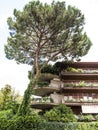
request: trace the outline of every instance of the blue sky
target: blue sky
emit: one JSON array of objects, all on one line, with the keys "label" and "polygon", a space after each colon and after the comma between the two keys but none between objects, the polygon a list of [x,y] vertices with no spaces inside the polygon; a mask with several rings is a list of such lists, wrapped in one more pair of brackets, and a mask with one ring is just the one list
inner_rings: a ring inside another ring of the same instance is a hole
[{"label": "blue sky", "polygon": [[[29,82],[27,75],[28,74],[28,70],[31,70],[31,67],[27,65],[18,65],[14,62],[16,61],[11,61],[5,58],[4,49],[4,44],[6,44],[9,33],[8,27],[6,21],[9,16],[12,16],[14,8],[21,10],[24,6],[26,4],[31,0],[3,0],[0,5],[0,88],[4,87],[6,83],[10,85],[16,89],[16,91],[20,91],[20,92],[22,95],[25,89],[26,89],[27,85]],[[82,61],[98,61],[98,48],[97,44],[98,40],[97,36],[98,22],[98,13],[97,15],[98,9],[98,0],[66,0],[66,3],[77,7],[81,10],[85,17],[85,23],[86,21],[85,30],[87,33],[87,34],[91,40],[93,44],[89,52],[86,56],[82,58]],[[53,1],[51,0],[41,0],[42,2],[46,2],[50,3]],[[61,1],[63,0],[59,0]]]}]

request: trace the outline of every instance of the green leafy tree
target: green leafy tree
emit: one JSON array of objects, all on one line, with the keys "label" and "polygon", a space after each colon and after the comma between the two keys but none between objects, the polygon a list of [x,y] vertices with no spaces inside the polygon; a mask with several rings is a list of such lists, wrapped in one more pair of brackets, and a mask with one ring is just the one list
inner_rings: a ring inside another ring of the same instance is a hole
[{"label": "green leafy tree", "polygon": [[[91,46],[91,41],[83,31],[84,21],[84,16],[79,9],[69,6],[67,8],[65,2],[55,2],[53,1],[50,5],[46,3],[44,4],[39,1],[33,1],[31,2],[30,2],[26,5],[25,6],[22,11],[14,9],[13,13],[14,17],[9,17],[7,21],[9,28],[10,32],[10,36],[8,38],[7,43],[5,46],[5,53],[7,58],[11,60],[13,59],[18,63],[22,63],[29,64],[33,66],[32,70],[36,69],[35,80],[33,80],[33,86],[36,82],[35,81],[40,75],[41,70],[51,61],[55,61],[62,58],[67,59],[71,58],[72,59],[77,59],[81,57],[82,56],[86,55]],[[23,101],[21,106],[19,110],[22,112],[22,116],[27,110],[28,106],[30,100],[31,90],[30,86],[32,86],[30,82],[25,93]]]},{"label": "green leafy tree", "polygon": [[6,86],[5,84],[5,87],[1,89],[0,103],[0,108],[3,110],[8,109],[6,107],[8,106],[8,102],[9,104],[11,97],[10,99],[11,95],[11,86],[7,84]]},{"label": "green leafy tree", "polygon": [[[5,110],[12,109],[15,114],[17,110],[19,106],[19,105],[22,100],[23,99],[19,97],[22,97],[17,93],[15,91],[10,85],[6,84],[5,87],[1,88],[0,93],[0,110]],[[21,101],[19,100],[21,99]]]},{"label": "green leafy tree", "polygon": [[[55,61],[62,58],[69,59],[69,58],[73,59],[77,59],[82,56],[86,55],[91,46],[91,41],[83,31],[84,21],[84,16],[79,9],[69,6],[67,8],[65,2],[52,2],[51,5],[41,3],[40,1],[32,1],[34,2],[29,2],[29,4],[25,5],[23,11],[20,11],[15,9],[14,12],[14,17],[9,17],[8,20],[7,20],[10,32],[10,36],[8,38],[7,45],[5,45],[5,49],[6,57],[9,59],[14,59],[19,63],[24,63],[32,65],[36,68],[36,76],[37,78],[42,68],[50,61]],[[44,65],[40,67],[41,62]]]}]

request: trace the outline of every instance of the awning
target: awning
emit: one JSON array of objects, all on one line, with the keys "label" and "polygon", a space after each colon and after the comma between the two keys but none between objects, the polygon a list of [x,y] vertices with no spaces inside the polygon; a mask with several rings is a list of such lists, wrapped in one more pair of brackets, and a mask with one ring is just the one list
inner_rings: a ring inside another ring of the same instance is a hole
[{"label": "awning", "polygon": [[98,113],[98,105],[82,105],[82,113],[86,113],[84,114],[90,113],[94,114]]}]

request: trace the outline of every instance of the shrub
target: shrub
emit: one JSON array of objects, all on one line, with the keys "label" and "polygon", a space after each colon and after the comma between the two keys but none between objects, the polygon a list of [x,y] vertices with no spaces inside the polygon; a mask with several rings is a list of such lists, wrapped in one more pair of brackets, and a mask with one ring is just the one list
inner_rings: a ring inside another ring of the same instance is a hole
[{"label": "shrub", "polygon": [[[9,120],[3,117],[0,117],[0,130],[7,130],[8,126],[8,122]],[[8,128],[8,130],[9,130],[9,129]]]},{"label": "shrub", "polygon": [[50,82],[44,82],[46,81],[43,82],[39,81],[38,83],[37,81],[37,86],[40,87],[48,87],[49,83]]},{"label": "shrub", "polygon": [[[38,123],[41,122],[40,117],[36,114],[31,115],[33,116],[25,116],[23,117],[21,116],[15,119],[15,124],[18,124],[16,126],[17,130],[20,129],[18,130],[23,130],[21,129],[25,130],[23,129],[28,130],[32,130],[33,128],[37,128]],[[13,125],[9,128],[11,129],[12,128],[14,128]]]},{"label": "shrub", "polygon": [[78,121],[86,122],[84,121],[89,122],[90,122],[94,120],[94,117],[93,116],[89,114],[90,115],[79,115]]},{"label": "shrub", "polygon": [[96,123],[86,123],[82,122],[84,123],[74,122],[75,123],[71,122],[66,123],[58,122],[42,122],[38,124],[38,130],[98,130],[98,126],[97,128]]},{"label": "shrub", "polygon": [[0,130],[37,130],[38,126],[38,123],[42,121],[38,115],[34,114],[31,116],[18,116],[17,118],[17,116],[13,118],[13,120],[10,119],[8,120],[4,118],[0,118]]},{"label": "shrub", "polygon": [[66,123],[65,121],[65,123],[61,122],[47,122],[43,120],[37,115],[36,114],[32,116],[19,116],[12,119],[14,120],[9,119],[11,120],[8,120],[4,118],[1,119],[0,117],[0,130],[98,130],[98,123],[88,123],[70,122]]},{"label": "shrub", "polygon": [[78,71],[78,69],[70,67],[69,66],[66,70],[65,68],[65,71],[77,73]]},{"label": "shrub", "polygon": [[98,129],[94,123],[78,123],[77,129],[75,130],[97,130]]},{"label": "shrub", "polygon": [[94,117],[91,115],[85,115],[84,117],[84,121],[89,121],[87,122],[92,121],[94,120]]},{"label": "shrub", "polygon": [[64,123],[60,122],[41,122],[43,123],[39,123],[38,128],[38,130],[74,130],[72,129],[66,129],[66,126],[69,126]]},{"label": "shrub", "polygon": [[13,117],[13,112],[10,108],[9,110],[4,110],[0,111],[0,118],[2,118],[9,119]]},{"label": "shrub", "polygon": [[45,119],[48,121],[53,121],[66,122],[72,122],[76,121],[76,119],[71,109],[71,108],[68,107],[62,104],[57,107],[55,107],[49,111],[47,111],[44,115]]},{"label": "shrub", "polygon": [[41,71],[41,73],[49,73],[59,75],[60,71],[61,71],[59,66],[58,68],[56,65],[47,64]]},{"label": "shrub", "polygon": [[98,113],[95,117],[95,118],[98,122]]},{"label": "shrub", "polygon": [[[60,67],[58,67],[54,64],[55,65],[49,64],[46,65],[42,68],[41,73],[49,73],[59,75],[59,74],[61,71]],[[34,70],[34,74],[36,74],[36,67]],[[42,66],[41,64],[40,68]]]}]

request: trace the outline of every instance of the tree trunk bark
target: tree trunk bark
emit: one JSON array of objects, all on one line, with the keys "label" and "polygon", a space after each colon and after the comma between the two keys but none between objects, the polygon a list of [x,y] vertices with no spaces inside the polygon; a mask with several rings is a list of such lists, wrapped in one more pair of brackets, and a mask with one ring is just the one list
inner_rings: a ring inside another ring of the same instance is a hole
[{"label": "tree trunk bark", "polygon": [[36,73],[35,78],[37,79],[38,78],[40,74],[40,70],[38,57],[38,53],[36,53],[35,63]]}]

